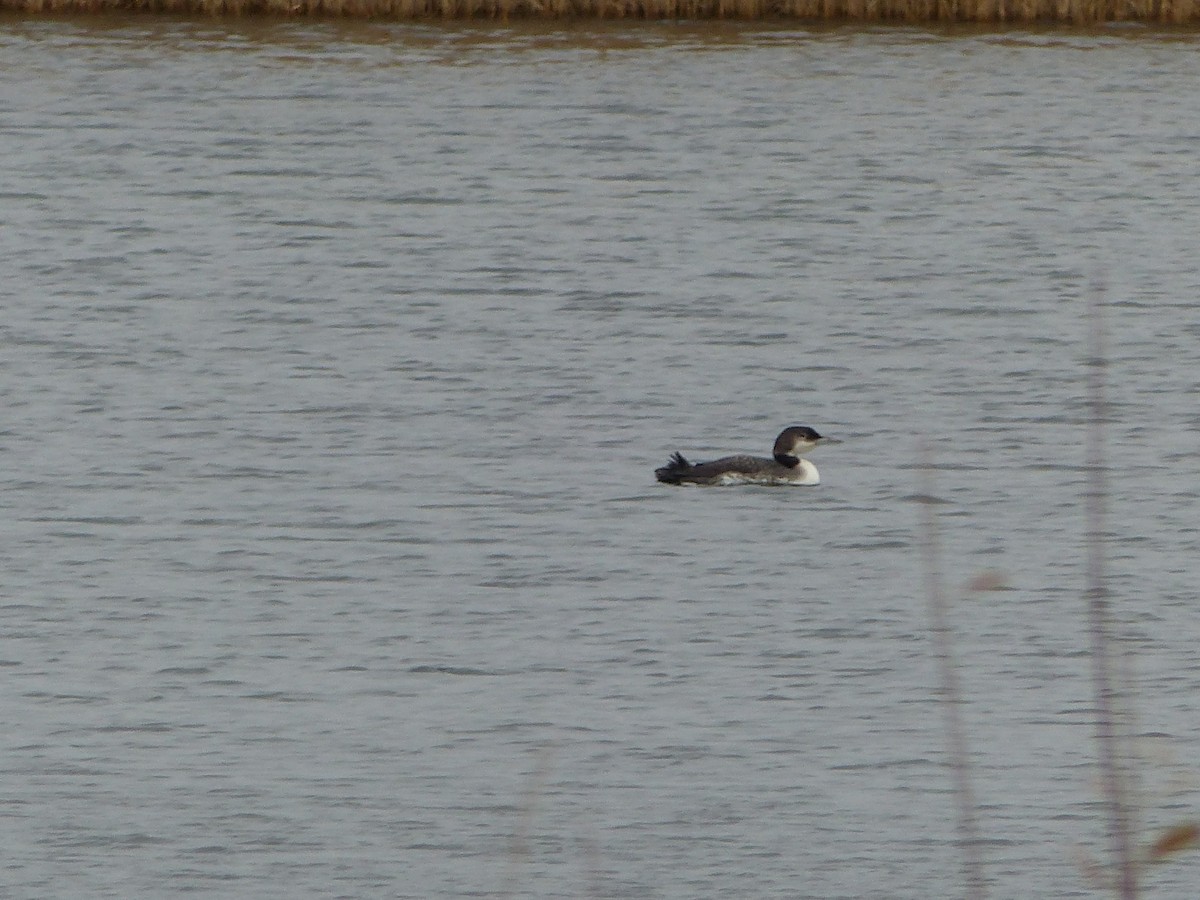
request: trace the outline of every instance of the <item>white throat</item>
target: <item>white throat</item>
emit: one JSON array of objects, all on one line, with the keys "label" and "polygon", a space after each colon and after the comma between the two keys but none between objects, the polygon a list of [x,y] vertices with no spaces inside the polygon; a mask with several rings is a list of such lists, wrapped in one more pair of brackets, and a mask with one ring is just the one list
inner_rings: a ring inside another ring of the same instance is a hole
[{"label": "white throat", "polygon": [[820,476],[817,467],[807,459],[801,458],[799,463],[795,470],[796,478],[794,483],[802,485],[815,485],[820,483]]}]

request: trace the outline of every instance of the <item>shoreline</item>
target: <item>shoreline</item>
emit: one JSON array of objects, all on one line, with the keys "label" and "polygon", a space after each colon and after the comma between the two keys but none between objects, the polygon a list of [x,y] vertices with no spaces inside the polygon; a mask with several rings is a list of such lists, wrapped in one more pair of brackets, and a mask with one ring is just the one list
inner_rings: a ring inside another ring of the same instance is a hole
[{"label": "shoreline", "polygon": [[0,0],[0,13],[37,16],[129,14],[180,16],[371,20],[402,22],[652,22],[657,21],[803,23],[830,25],[877,25],[1092,26],[1125,23],[1132,25],[1171,26],[1200,25],[1200,0]]}]

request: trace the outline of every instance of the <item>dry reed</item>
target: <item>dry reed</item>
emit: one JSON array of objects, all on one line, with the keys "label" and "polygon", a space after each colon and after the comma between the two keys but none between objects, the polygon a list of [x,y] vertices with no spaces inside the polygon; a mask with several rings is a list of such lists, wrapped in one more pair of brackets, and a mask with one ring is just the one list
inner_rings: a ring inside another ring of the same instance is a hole
[{"label": "dry reed", "polygon": [[[949,765],[953,777],[959,847],[962,853],[967,900],[984,900],[987,893],[981,849],[981,837],[971,775],[971,766],[966,729],[961,710],[965,701],[958,676],[958,666],[949,619],[948,602],[943,585],[940,533],[935,507],[939,500],[934,494],[934,473],[929,447],[923,446],[920,484],[918,498],[924,507],[921,522],[923,573],[934,653],[938,670],[940,699]],[[996,573],[976,577],[969,586],[989,590],[1000,586]]]},{"label": "dry reed", "polygon": [[372,18],[399,20],[615,19],[666,20],[676,19],[785,20],[852,22],[1055,24],[1085,25],[1116,21],[1132,21],[1176,25],[1200,23],[1200,0],[0,0],[0,10],[31,14],[142,12],[212,16],[219,15]]},{"label": "dry reed", "polygon": [[1129,794],[1127,735],[1121,727],[1124,689],[1115,660],[1117,651],[1107,584],[1107,462],[1104,438],[1107,423],[1106,376],[1107,364],[1103,288],[1098,285],[1092,287],[1088,320],[1090,328],[1087,390],[1088,420],[1086,443],[1085,541],[1087,553],[1085,567],[1089,633],[1091,638],[1092,680],[1095,692],[1096,728],[1100,774],[1109,820],[1110,849],[1116,890],[1122,900],[1134,900],[1138,892],[1136,859],[1134,855],[1132,813]]}]

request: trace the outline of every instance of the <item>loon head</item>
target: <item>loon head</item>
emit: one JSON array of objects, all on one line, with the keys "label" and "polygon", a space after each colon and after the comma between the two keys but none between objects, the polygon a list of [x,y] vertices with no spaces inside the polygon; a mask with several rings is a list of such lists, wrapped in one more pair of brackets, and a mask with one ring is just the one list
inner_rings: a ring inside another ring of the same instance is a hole
[{"label": "loon head", "polygon": [[776,461],[785,466],[792,467],[799,465],[801,452],[808,450],[826,439],[812,428],[805,426],[792,426],[783,430],[776,439],[773,450],[773,455]]}]

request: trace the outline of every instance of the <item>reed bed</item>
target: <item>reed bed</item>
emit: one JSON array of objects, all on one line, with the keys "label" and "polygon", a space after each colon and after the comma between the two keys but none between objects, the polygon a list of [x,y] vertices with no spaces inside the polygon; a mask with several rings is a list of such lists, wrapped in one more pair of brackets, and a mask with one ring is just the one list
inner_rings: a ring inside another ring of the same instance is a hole
[{"label": "reed bed", "polygon": [[201,15],[374,18],[400,20],[613,19],[654,20],[693,19],[763,20],[794,20],[828,22],[855,22],[1033,24],[1087,25],[1123,21],[1178,25],[1200,23],[1200,0],[0,0],[0,10],[31,14],[138,12]]}]

